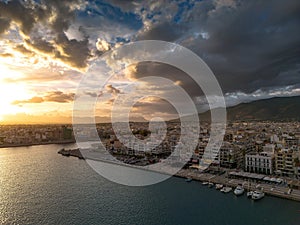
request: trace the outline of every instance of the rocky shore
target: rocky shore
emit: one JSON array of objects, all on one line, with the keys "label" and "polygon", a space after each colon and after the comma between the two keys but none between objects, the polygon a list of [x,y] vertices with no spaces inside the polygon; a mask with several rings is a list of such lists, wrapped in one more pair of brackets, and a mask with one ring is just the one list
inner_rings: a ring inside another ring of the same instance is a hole
[{"label": "rocky shore", "polygon": [[79,148],[75,149],[71,149],[67,150],[63,148],[64,149],[59,150],[58,153],[58,154],[62,154],[61,155],[69,157],[70,156],[76,157],[80,159],[83,159],[84,161],[84,158],[81,153]]}]

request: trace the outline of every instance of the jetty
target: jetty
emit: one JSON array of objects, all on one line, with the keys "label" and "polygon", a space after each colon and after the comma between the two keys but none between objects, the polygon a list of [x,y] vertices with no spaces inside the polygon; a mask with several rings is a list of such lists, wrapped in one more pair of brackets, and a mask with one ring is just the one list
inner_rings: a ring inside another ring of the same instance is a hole
[{"label": "jetty", "polygon": [[70,156],[76,157],[80,159],[83,159],[84,161],[84,158],[81,153],[79,148],[66,150],[67,149],[62,148],[64,149],[59,150],[58,153],[58,154],[62,154],[61,155],[69,157]]}]

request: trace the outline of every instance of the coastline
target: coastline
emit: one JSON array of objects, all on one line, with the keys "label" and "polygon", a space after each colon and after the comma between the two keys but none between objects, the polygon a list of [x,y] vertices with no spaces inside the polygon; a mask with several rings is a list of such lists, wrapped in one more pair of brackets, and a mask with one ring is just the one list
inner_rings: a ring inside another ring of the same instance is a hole
[{"label": "coastline", "polygon": [[77,142],[74,140],[66,140],[64,141],[59,141],[43,142],[31,143],[15,144],[6,144],[0,145],[0,148],[5,148],[22,147],[27,147],[40,145],[44,145],[59,144],[72,144]]},{"label": "coastline", "polygon": [[[221,184],[230,187],[235,188],[239,185],[243,185],[245,189],[252,190],[250,191],[255,191],[258,186],[263,189],[264,193],[267,195],[284,199],[300,202],[300,190],[294,188],[291,194],[287,194],[290,187],[271,184],[260,182],[255,182],[257,183],[252,182],[252,186],[248,187],[248,181],[240,179],[232,178],[228,178],[223,175],[215,175],[208,173],[201,172],[186,169],[182,169],[172,176],[186,179],[190,178],[195,181],[202,182],[211,182],[215,184]],[[80,159],[87,159],[83,157],[78,149],[74,149],[72,150],[60,150],[58,153],[64,156],[71,156],[76,157]],[[117,162],[106,160],[98,160],[96,161],[101,161],[105,163],[109,163],[114,164],[121,166],[131,167],[133,168],[145,170],[145,168],[135,166],[126,164],[120,164]],[[165,174],[165,173],[158,171],[150,171],[158,173]],[[90,160],[96,160],[91,158]]]}]

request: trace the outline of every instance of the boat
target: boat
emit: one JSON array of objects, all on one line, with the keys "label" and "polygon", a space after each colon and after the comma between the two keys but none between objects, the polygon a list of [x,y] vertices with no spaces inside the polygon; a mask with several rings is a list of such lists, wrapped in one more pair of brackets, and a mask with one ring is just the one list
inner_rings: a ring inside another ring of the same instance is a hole
[{"label": "boat", "polygon": [[250,198],[252,197],[253,193],[253,191],[248,191],[247,193],[247,197]]},{"label": "boat", "polygon": [[188,178],[184,181],[189,182],[193,181],[192,180],[192,178]]},{"label": "boat", "polygon": [[243,187],[239,185],[239,186],[236,187],[234,191],[234,194],[238,196],[243,195],[244,191],[245,191]]},{"label": "boat", "polygon": [[232,188],[230,187],[223,187],[220,191],[224,193],[228,193],[232,191]]},{"label": "boat", "polygon": [[253,194],[253,191],[251,191],[251,184],[249,180],[248,179],[248,184],[247,193],[246,194],[248,198],[251,198]]},{"label": "boat", "polygon": [[209,188],[212,188],[214,185],[214,183],[210,182],[208,184]]},{"label": "boat", "polygon": [[208,182],[202,182],[202,185],[208,185],[210,183]]},{"label": "boat", "polygon": [[215,188],[217,189],[215,190],[219,190],[223,188],[223,185],[221,184],[216,184]]},{"label": "boat", "polygon": [[265,195],[265,193],[261,191],[254,191],[251,197],[253,200],[258,200],[262,199]]}]

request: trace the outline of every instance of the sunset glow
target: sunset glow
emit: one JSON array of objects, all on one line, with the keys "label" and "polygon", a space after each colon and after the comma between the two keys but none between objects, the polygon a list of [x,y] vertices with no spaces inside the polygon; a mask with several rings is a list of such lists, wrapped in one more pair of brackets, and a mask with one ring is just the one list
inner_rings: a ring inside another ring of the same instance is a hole
[{"label": "sunset glow", "polygon": [[4,66],[0,64],[0,68],[1,74],[3,74],[0,79],[0,93],[1,99],[0,106],[1,110],[0,113],[0,118],[4,117],[3,116],[3,115],[20,113],[21,112],[27,112],[26,108],[19,107],[18,105],[13,105],[13,102],[21,98],[25,98],[30,97],[30,94],[26,88],[25,84],[12,83],[8,83],[4,80],[7,78],[16,78],[21,77],[21,73],[18,71],[13,71]]}]

